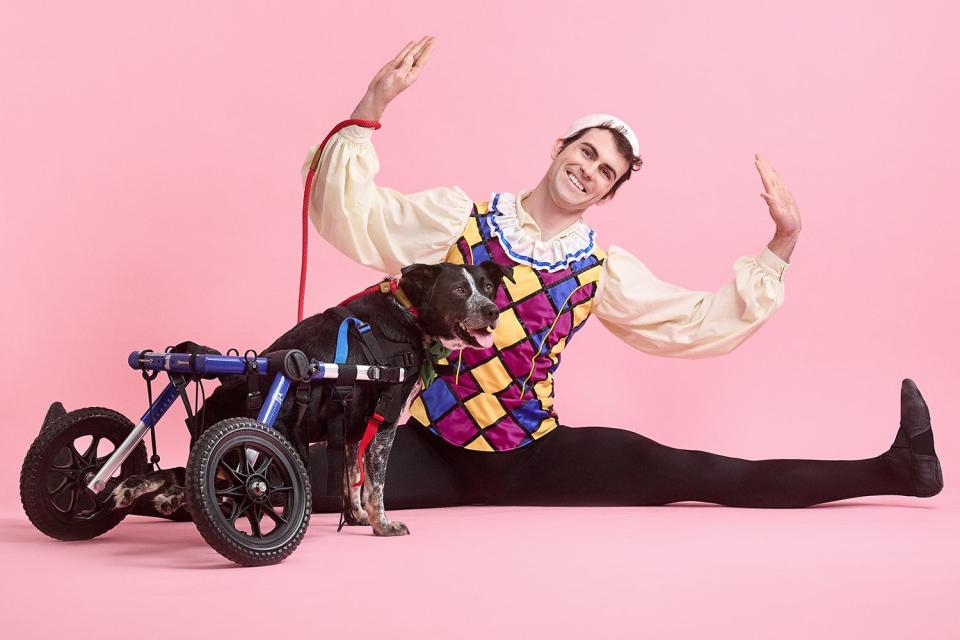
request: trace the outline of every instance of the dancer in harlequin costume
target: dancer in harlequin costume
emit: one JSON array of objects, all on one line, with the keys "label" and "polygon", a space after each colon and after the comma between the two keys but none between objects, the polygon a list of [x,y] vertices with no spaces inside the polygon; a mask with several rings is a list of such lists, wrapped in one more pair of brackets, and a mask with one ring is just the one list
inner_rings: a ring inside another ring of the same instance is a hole
[{"label": "dancer in harlequin costume", "polygon": [[[678,357],[701,357],[728,353],[763,325],[783,303],[785,273],[802,224],[794,200],[774,170],[758,157],[756,161],[769,211],[777,227],[773,240],[756,255],[736,260],[733,279],[714,293],[691,291],[658,280],[638,259],[617,245],[602,249],[595,232],[580,219],[586,208],[609,201],[641,163],[638,139],[626,122],[600,113],[579,119],[554,145],[551,164],[541,182],[531,191],[495,192],[487,201],[475,202],[459,188],[437,188],[407,196],[374,184],[379,162],[372,141],[373,129],[350,125],[336,132],[324,147],[311,200],[310,218],[322,236],[348,257],[377,270],[394,273],[411,263],[478,263],[490,260],[513,268],[513,281],[505,280],[495,299],[501,311],[492,348],[454,351],[437,365],[437,376],[412,402],[409,423],[397,430],[384,490],[388,510],[472,504],[555,505],[658,505],[681,501],[701,501],[741,507],[799,507],[852,497],[891,494],[931,497],[943,487],[927,407],[912,381],[904,380],[901,391],[901,424],[891,447],[876,457],[860,460],[748,460],[666,446],[633,432],[616,428],[563,426],[554,408],[553,381],[564,351],[592,315],[631,347],[650,354]],[[431,37],[409,45],[379,71],[351,118],[378,122],[388,103],[415,80],[435,44]],[[325,446],[312,447],[310,465],[317,511],[338,511],[339,499],[325,497]]]}]

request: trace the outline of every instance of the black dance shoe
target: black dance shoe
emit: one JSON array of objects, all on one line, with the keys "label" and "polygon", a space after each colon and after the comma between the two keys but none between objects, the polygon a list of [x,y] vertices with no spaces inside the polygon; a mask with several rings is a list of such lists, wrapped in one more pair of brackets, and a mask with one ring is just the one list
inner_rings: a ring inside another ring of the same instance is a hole
[{"label": "black dance shoe", "polygon": [[915,495],[919,497],[930,497],[939,493],[943,487],[943,479],[941,465],[935,451],[929,409],[915,383],[910,379],[903,379],[901,390],[901,416],[899,429],[891,450],[905,449],[909,452],[911,471],[915,487]]}]

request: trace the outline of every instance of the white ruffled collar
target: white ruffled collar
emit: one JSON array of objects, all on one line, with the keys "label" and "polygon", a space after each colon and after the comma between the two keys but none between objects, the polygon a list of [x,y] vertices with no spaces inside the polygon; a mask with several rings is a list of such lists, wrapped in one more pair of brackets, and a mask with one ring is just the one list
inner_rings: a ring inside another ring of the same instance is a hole
[{"label": "white ruffled collar", "polygon": [[566,268],[571,263],[588,255],[594,249],[594,231],[580,220],[562,234],[547,241],[536,240],[530,237],[522,228],[518,217],[516,196],[509,193],[492,193],[489,208],[493,215],[488,216],[487,220],[491,233],[497,237],[505,252],[517,262],[528,265],[537,269],[552,272]]}]

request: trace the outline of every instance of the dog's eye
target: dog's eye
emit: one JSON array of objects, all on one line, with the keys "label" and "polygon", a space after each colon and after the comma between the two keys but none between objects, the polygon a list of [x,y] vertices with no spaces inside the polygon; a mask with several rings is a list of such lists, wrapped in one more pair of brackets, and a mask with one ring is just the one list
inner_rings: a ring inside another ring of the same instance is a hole
[{"label": "dog's eye", "polygon": [[466,292],[465,288],[461,286],[457,286],[451,291],[456,295],[461,296],[465,295]]},{"label": "dog's eye", "polygon": [[484,287],[484,291],[488,294],[492,293],[494,289],[493,285],[489,283],[487,283]]}]

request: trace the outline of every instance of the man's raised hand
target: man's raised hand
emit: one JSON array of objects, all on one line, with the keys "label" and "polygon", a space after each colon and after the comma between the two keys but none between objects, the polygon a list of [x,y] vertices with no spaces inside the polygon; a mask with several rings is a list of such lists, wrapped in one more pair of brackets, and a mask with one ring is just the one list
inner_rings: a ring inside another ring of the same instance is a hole
[{"label": "man's raised hand", "polygon": [[776,225],[776,230],[774,238],[768,246],[772,251],[784,260],[788,260],[794,248],[801,229],[801,221],[799,211],[792,193],[787,189],[774,169],[758,154],[755,158],[755,163],[764,188],[764,193],[760,194],[767,204],[770,214]]},{"label": "man's raised hand", "polygon": [[414,83],[425,65],[436,42],[436,37],[426,36],[418,42],[410,42],[391,60],[382,67],[370,82],[367,92],[350,117],[355,118],[379,121],[388,104],[398,95]]}]

